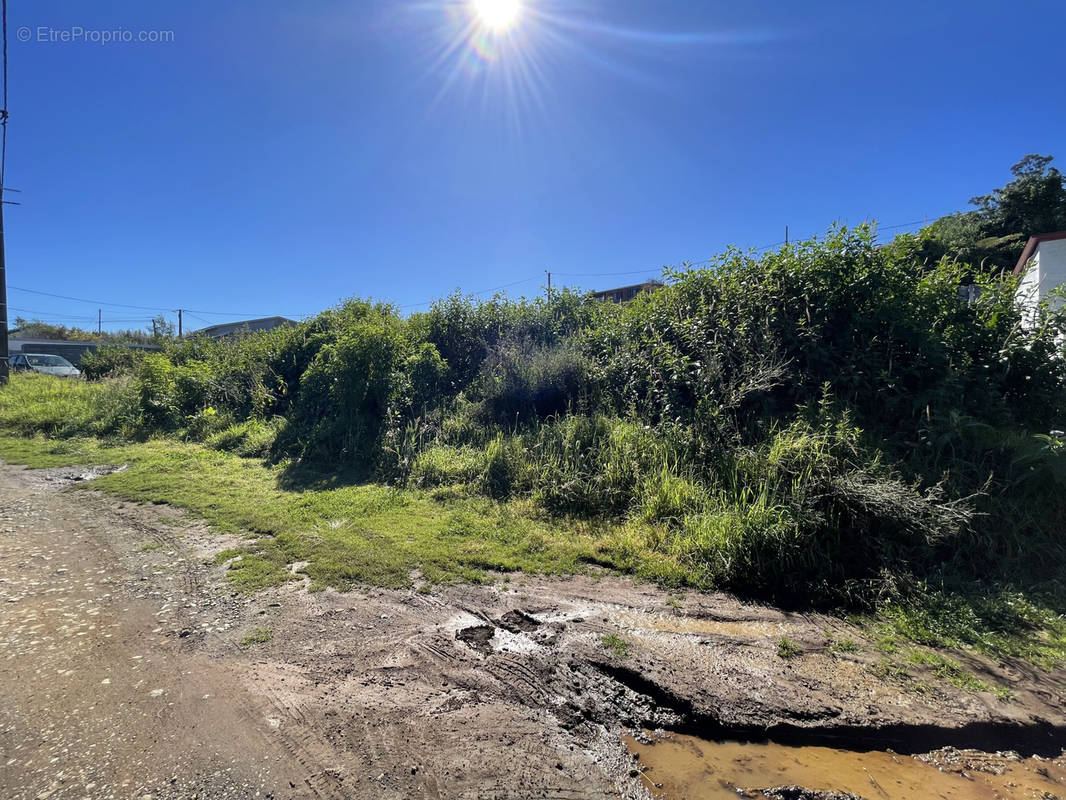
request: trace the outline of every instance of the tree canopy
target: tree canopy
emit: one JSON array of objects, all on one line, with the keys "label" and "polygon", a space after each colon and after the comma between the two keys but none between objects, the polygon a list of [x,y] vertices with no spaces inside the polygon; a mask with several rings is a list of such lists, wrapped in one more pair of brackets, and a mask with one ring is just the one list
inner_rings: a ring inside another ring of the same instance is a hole
[{"label": "tree canopy", "polygon": [[118,343],[155,344],[174,338],[174,325],[161,316],[153,320],[152,332],[130,329],[98,332],[73,326],[58,325],[35,319],[31,320],[20,317],[15,318],[11,335],[27,338],[36,338],[63,341],[93,341]]},{"label": "tree canopy", "polygon": [[941,217],[922,231],[925,242],[925,255],[932,261],[945,255],[973,265],[991,274],[1013,269],[1028,238],[1036,234],[1066,229],[1066,186],[1061,172],[1051,165],[1054,156],[1030,154],[1011,167],[1012,179],[1003,186],[970,200],[977,209]]}]

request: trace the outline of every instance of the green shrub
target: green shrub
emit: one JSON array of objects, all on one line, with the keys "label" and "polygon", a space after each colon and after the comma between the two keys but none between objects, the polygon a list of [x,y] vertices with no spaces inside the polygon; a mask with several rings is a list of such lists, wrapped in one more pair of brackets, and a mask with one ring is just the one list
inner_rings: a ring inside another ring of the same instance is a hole
[{"label": "green shrub", "polygon": [[675,553],[705,565],[707,583],[770,597],[782,603],[870,603],[906,591],[909,574],[928,571],[958,547],[965,545],[973,516],[972,506],[962,500],[947,501],[938,486],[924,491],[906,483],[860,446],[860,432],[845,420],[816,427],[801,419],[778,432],[762,448],[741,453],[708,514],[688,518],[672,542]]},{"label": "green shrub", "polygon": [[[668,272],[666,286],[620,306],[565,291],[530,300],[480,300],[454,295],[405,320],[390,306],[352,299],[301,324],[219,341],[196,336],[143,356],[106,348],[89,359],[93,378],[129,371],[125,378],[66,383],[20,375],[0,395],[0,425],[7,432],[56,437],[173,434],[248,456],[299,459],[318,473],[360,471],[379,480],[437,489],[441,497],[480,492],[499,501],[518,497],[548,513],[625,521],[625,535],[608,562],[637,572],[789,602],[870,605],[928,583],[961,585],[977,577],[1017,586],[1056,587],[1066,575],[1066,446],[1057,431],[1066,428],[1066,312],[1043,308],[1035,326],[1023,327],[1013,297],[1016,279],[984,277],[968,265],[925,261],[920,240],[904,235],[882,248],[865,225],[761,255],[727,251],[707,269]],[[960,303],[958,286],[964,280],[981,286],[977,302]],[[640,564],[649,550],[661,563]]]},{"label": "green shrub", "polygon": [[87,352],[82,356],[80,367],[84,377],[89,380],[99,380],[103,378],[132,374],[136,371],[145,354],[145,350],[117,345],[105,345],[94,351]]},{"label": "green shrub", "polygon": [[650,430],[635,424],[601,415],[585,416],[555,417],[536,429],[530,449],[533,462],[535,497],[547,508],[555,512],[581,514],[624,514],[632,507],[647,474],[659,470],[664,456],[663,440]]},{"label": "green shrub", "polygon": [[588,404],[590,365],[574,343],[563,343],[550,348],[536,346],[528,339],[521,342],[509,340],[500,343],[485,360],[475,390],[481,401],[483,417],[488,421],[504,425],[513,425],[581,409]]},{"label": "green shrub", "polygon": [[138,403],[139,411],[145,427],[151,429],[170,430],[177,426],[179,413],[175,400],[175,366],[164,354],[150,353],[143,360],[137,373]]},{"label": "green shrub", "polygon": [[325,345],[317,354],[301,378],[299,392],[290,417],[298,437],[299,455],[315,460],[339,460],[351,465],[369,469],[375,466],[380,456],[380,445],[386,422],[386,415],[398,387],[398,370],[404,356],[405,342],[400,320],[384,308],[366,306],[360,310],[360,315],[339,333],[335,342]]},{"label": "green shrub", "polygon": [[644,481],[640,496],[640,516],[645,522],[679,525],[687,518],[705,512],[711,503],[706,489],[689,478],[678,476],[670,466],[664,465],[660,471],[651,475]]}]

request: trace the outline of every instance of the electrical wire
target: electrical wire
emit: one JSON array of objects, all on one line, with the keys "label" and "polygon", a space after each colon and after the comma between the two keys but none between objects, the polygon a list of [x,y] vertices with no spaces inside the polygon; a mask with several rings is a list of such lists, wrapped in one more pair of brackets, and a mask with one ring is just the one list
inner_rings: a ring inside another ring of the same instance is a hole
[{"label": "electrical wire", "polygon": [[[541,276],[536,275],[525,278],[500,286],[489,289],[468,293],[467,294],[471,296],[478,296],[489,293],[492,293],[534,280],[538,280]],[[404,309],[418,307],[432,304],[436,299],[433,300],[399,306],[397,308]]]},{"label": "electrical wire", "polygon": [[[7,288],[32,294],[101,306],[139,310],[154,311],[165,313],[175,311],[171,307],[167,306],[152,307],[129,304],[124,304],[85,298],[64,295],[10,285]],[[182,308],[182,312],[191,312],[199,314],[241,317],[255,317],[274,316],[277,314],[258,314],[247,312],[240,312],[228,311],[224,312]],[[290,316],[304,317],[310,315],[298,314]]]},{"label": "electrical wire", "polygon": [[[622,276],[640,274],[648,274],[654,272],[657,268],[660,272],[669,265],[665,265],[655,268],[650,268],[639,270],[634,270],[615,272],[591,273],[580,273],[554,272],[551,274],[565,277],[599,277]],[[681,262],[689,266],[698,266],[704,264],[710,263],[711,259],[707,259],[703,261],[693,262]]]},{"label": "electrical wire", "polygon": [[164,312],[170,311],[169,307],[149,307],[136,305],[124,304],[89,299],[63,295],[9,285],[8,288],[13,290],[20,291],[32,294],[78,302],[84,302],[100,306],[106,306],[131,309]]},{"label": "electrical wire", "polygon": [[[642,269],[614,272],[586,273],[556,272],[551,273],[562,277],[604,277],[623,276],[641,274],[651,274],[657,269],[661,271],[665,266]],[[927,223],[929,219],[923,219],[886,226],[880,225],[875,226],[877,231],[897,230],[898,229]],[[786,240],[781,240],[774,243],[755,248],[755,252],[763,252],[786,244]],[[701,261],[680,262],[690,267],[693,267],[711,263],[714,259],[708,259]]]},{"label": "electrical wire", "polygon": [[[168,313],[175,311],[169,306],[154,307],[110,302],[65,295],[10,285],[9,289],[47,297],[101,306]],[[570,278],[597,277],[613,277],[659,273],[668,265],[642,269],[606,272],[551,272],[556,276]],[[5,109],[0,109],[0,192],[3,187],[3,143],[6,129],[6,39],[3,58],[4,69],[0,89],[3,94]],[[183,313],[191,315],[242,317],[248,318],[278,316],[273,314],[227,311],[214,311],[182,308]],[[478,296],[503,290],[539,279],[538,274],[485,290],[467,293],[472,296]],[[885,226],[878,225],[877,230],[895,230],[925,223],[926,219]],[[399,305],[399,310],[431,305],[435,300]],[[786,241],[783,240],[753,249],[757,252],[762,252],[784,245]],[[700,261],[680,262],[690,268],[711,263],[713,258]],[[3,6],[1,27],[6,26],[6,0],[0,0]],[[301,319],[314,315],[310,314],[289,314],[284,316]],[[215,324],[208,320],[196,317],[207,325]]]},{"label": "electrical wire", "polygon": [[25,314],[39,314],[54,319],[85,320],[96,320],[97,316],[81,315],[77,315],[23,308],[11,306],[7,306],[9,310]]}]

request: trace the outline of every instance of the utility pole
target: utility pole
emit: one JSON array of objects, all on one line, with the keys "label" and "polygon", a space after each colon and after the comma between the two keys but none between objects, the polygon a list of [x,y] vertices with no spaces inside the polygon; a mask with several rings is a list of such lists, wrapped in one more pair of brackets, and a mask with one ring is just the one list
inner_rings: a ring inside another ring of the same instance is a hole
[{"label": "utility pole", "polygon": [[547,277],[547,294],[550,299],[551,287],[551,271],[545,270]]},{"label": "utility pole", "polygon": [[8,383],[9,365],[8,315],[6,284],[6,264],[3,227],[4,169],[4,157],[6,153],[6,126],[8,117],[7,76],[7,0],[1,0],[0,5],[0,23],[2,29],[2,72],[3,108],[0,108],[0,137],[3,141],[0,145],[0,387]]},{"label": "utility pole", "polygon": [[[6,291],[6,264],[3,225],[3,186],[0,182],[0,387],[8,383],[9,369],[8,313]],[[0,124],[5,124],[7,114],[6,110],[0,110]]]},{"label": "utility pole", "polygon": [[183,309],[177,309],[178,321],[178,339],[180,340],[182,337],[182,319]]},{"label": "utility pole", "polygon": [[787,224],[785,227],[785,245],[787,246],[789,242],[789,228]]},{"label": "utility pole", "polygon": [[98,309],[98,334],[102,334],[102,309]]}]

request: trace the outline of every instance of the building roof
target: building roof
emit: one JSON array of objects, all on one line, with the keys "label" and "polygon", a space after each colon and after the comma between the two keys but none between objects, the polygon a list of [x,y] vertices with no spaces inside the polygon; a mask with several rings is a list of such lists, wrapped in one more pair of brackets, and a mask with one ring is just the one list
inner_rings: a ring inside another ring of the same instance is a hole
[{"label": "building roof", "polygon": [[199,329],[193,332],[192,335],[205,335],[211,337],[222,337],[238,331],[257,331],[270,330],[283,325],[296,324],[295,321],[281,316],[268,317],[218,324]]},{"label": "building roof", "polygon": [[663,282],[655,279],[640,283],[592,292],[593,296],[600,299],[616,294],[634,293],[660,288],[664,286]]},{"label": "building roof", "polygon": [[1060,240],[1066,239],[1066,230],[1062,231],[1039,234],[1029,237],[1024,249],[1012,273],[1016,275],[1023,272],[1028,262],[1032,257],[1037,248],[1042,242]]}]

